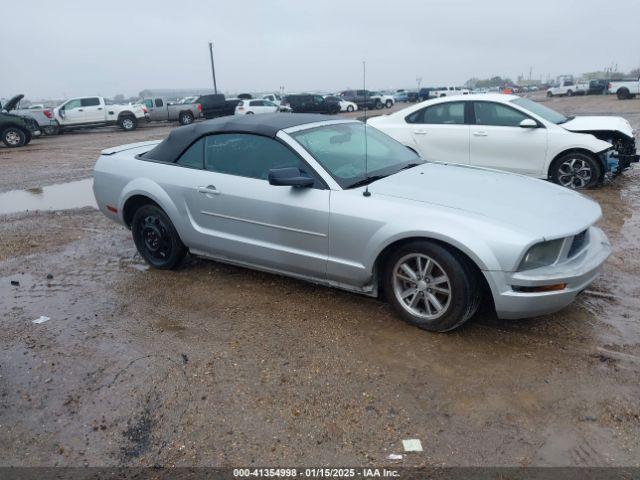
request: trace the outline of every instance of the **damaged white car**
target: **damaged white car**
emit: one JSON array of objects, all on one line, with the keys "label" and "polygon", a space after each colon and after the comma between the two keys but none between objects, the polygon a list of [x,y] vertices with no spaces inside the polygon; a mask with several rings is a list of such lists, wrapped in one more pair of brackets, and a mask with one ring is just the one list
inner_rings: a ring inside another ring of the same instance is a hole
[{"label": "damaged white car", "polygon": [[638,162],[634,133],[628,121],[621,117],[607,116],[567,117],[541,104],[514,95],[481,94],[429,100],[394,113],[369,119],[369,124],[393,137],[428,160],[493,168],[550,180],[566,187],[577,189],[589,188],[599,185],[607,174],[616,175],[629,168],[633,162]]}]

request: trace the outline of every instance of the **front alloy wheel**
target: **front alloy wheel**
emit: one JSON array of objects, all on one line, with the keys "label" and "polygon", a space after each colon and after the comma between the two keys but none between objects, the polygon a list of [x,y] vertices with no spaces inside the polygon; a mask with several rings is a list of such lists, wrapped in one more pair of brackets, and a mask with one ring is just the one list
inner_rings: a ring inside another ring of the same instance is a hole
[{"label": "front alloy wheel", "polygon": [[382,289],[387,299],[404,320],[426,330],[444,332],[454,329],[469,319],[477,310],[481,297],[481,290],[477,276],[470,261],[457,251],[439,243],[424,239],[410,242],[399,246],[387,258],[381,272],[382,276]]},{"label": "front alloy wheel", "polygon": [[600,176],[600,169],[597,162],[591,157],[587,155],[579,153],[575,153],[566,155],[559,159],[554,166],[552,174],[552,180],[562,186],[573,189],[584,189],[592,187],[598,183]]},{"label": "front alloy wheel", "polygon": [[393,275],[394,293],[399,303],[412,315],[429,320],[434,320],[440,317],[447,309],[451,300],[451,287],[449,278],[441,266],[432,258],[424,254],[417,253],[404,256],[395,265]]}]

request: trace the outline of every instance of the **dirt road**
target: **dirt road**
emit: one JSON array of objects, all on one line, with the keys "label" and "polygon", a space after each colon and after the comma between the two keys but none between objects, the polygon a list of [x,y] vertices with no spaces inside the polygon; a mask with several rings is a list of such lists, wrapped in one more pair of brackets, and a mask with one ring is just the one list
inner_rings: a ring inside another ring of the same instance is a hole
[{"label": "dirt road", "polygon": [[[128,231],[109,222],[91,208],[51,212],[16,213],[0,217],[0,465],[195,465],[218,466],[257,465],[575,465],[638,465],[640,457],[640,243],[640,168],[589,194],[602,204],[604,217],[600,224],[615,247],[601,278],[569,308],[556,314],[524,321],[502,321],[486,311],[452,334],[429,334],[405,324],[381,301],[199,259],[189,259],[178,272],[150,271],[137,256]],[[162,137],[169,128],[157,125],[126,134],[118,131],[86,132],[34,141],[32,146],[18,150],[0,149],[0,190],[37,187],[87,177],[100,149],[123,143]],[[607,97],[552,99],[545,104],[568,113],[621,113],[639,127],[640,101],[621,102]],[[390,453],[402,453],[402,439],[419,438],[425,451],[407,454],[401,461],[387,460]],[[31,323],[42,315],[51,318],[42,324]]]}]

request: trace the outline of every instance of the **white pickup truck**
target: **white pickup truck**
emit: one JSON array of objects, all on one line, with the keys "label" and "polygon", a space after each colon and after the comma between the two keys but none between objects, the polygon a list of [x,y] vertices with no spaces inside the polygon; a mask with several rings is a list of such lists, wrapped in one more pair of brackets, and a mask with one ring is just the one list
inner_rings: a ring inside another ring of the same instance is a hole
[{"label": "white pickup truck", "polygon": [[126,131],[134,130],[137,126],[139,120],[147,118],[148,112],[144,106],[139,104],[135,105],[107,105],[103,97],[78,97],[67,100],[62,104],[54,109],[54,115],[59,124],[61,130],[69,130],[81,128],[87,128],[112,125],[118,125],[122,129]]},{"label": "white pickup truck", "polygon": [[607,89],[608,93],[617,95],[618,99],[623,100],[634,98],[636,95],[640,94],[640,78],[633,80],[611,81],[608,85]]},{"label": "white pickup truck", "polygon": [[433,90],[430,94],[431,97],[436,98],[446,97],[448,96],[467,95],[471,92],[465,88],[448,86],[446,87],[441,87]]},{"label": "white pickup truck", "polygon": [[578,83],[571,80],[563,80],[549,88],[546,93],[547,97],[560,96],[564,96],[583,95],[587,92],[589,87],[588,83]]}]

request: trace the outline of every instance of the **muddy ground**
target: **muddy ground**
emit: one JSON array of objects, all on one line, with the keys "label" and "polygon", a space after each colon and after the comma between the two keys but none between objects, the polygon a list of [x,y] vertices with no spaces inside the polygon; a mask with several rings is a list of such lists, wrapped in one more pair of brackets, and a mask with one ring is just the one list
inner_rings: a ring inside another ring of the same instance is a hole
[{"label": "muddy ground", "polygon": [[[601,203],[605,217],[600,223],[615,247],[599,280],[570,307],[554,315],[521,321],[500,321],[490,311],[478,315],[463,328],[450,334],[430,334],[405,324],[381,301],[276,276],[191,258],[177,272],[150,271],[137,256],[128,231],[107,221],[91,207],[53,212],[19,212],[0,217],[0,465],[145,465],[268,466],[307,465],[527,465],[599,466],[640,464],[640,212],[639,168],[588,194]],[[165,136],[170,127],[159,125],[127,133],[111,129],[39,139],[21,150],[0,149],[0,191],[40,187],[87,177],[99,150],[118,144]],[[610,97],[552,99],[544,103],[567,113],[617,113],[629,118],[635,128],[640,127],[640,100],[622,102]],[[402,439],[419,438],[425,451],[388,461],[389,453],[402,453]],[[43,315],[51,319],[38,325],[31,321]]]}]

